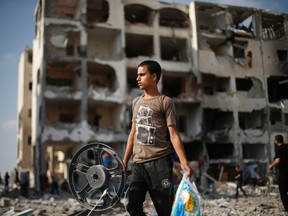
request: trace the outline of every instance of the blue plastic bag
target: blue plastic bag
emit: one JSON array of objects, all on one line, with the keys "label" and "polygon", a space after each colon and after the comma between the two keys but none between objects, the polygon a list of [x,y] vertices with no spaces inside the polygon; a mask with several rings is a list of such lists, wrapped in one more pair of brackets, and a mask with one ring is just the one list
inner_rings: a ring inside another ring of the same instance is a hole
[{"label": "blue plastic bag", "polygon": [[177,190],[172,208],[171,216],[201,216],[202,214],[202,200],[201,195],[200,195],[194,182],[191,182],[188,176],[184,173],[181,181],[179,185]]}]

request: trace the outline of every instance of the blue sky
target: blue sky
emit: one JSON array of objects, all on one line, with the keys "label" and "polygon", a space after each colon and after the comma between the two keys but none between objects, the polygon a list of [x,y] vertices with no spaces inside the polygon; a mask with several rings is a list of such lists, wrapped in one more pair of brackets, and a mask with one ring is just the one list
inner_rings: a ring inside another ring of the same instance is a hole
[{"label": "blue sky", "polygon": [[[32,46],[34,31],[34,12],[37,0],[0,0],[0,25],[1,29],[0,42],[0,71],[1,75],[0,84],[0,99],[1,103],[0,122],[0,172],[2,177],[5,171],[12,171],[16,166],[16,152],[17,146],[16,142],[17,118],[17,103],[18,81],[18,62],[22,51],[24,50],[25,46]],[[269,9],[278,12],[288,12],[288,0],[205,0],[202,1],[226,4],[243,6]],[[169,2],[173,2],[190,3],[190,0],[166,0]]]}]

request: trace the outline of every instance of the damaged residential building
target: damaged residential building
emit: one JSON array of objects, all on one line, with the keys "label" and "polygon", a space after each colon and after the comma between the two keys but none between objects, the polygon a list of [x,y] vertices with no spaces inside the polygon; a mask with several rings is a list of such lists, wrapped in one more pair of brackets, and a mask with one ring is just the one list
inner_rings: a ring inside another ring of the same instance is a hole
[{"label": "damaged residential building", "polygon": [[[199,2],[192,2],[188,5],[169,3],[153,0],[118,0],[39,0],[35,12],[35,31],[33,43],[33,61],[28,57],[19,62],[24,69],[19,70],[19,79],[25,79],[27,84],[18,86],[26,93],[19,93],[19,101],[18,160],[18,170],[30,170],[31,185],[39,187],[40,177],[56,172],[61,180],[68,178],[69,162],[79,148],[91,142],[101,142],[110,146],[123,156],[131,123],[131,103],[133,98],[142,94],[137,85],[136,78],[138,64],[145,59],[155,59],[161,64],[163,71],[159,86],[161,92],[173,98],[177,113],[177,124],[189,161],[197,161],[200,169],[213,177],[224,181],[233,179],[230,172],[235,164],[246,166],[257,164],[259,174],[264,178],[267,173],[267,164],[273,159],[274,149],[273,140],[275,135],[281,133],[287,140],[288,118],[288,70],[287,15],[259,9]],[[32,50],[26,49],[24,55],[32,57]]]}]

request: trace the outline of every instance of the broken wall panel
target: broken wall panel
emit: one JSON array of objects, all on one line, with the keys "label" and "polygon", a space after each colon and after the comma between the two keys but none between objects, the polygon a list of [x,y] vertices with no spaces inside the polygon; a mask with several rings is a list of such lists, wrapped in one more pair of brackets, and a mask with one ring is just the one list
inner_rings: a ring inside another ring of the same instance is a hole
[{"label": "broken wall panel", "polygon": [[124,54],[123,53],[121,36],[121,32],[119,30],[96,27],[95,28],[87,30],[87,42],[90,46],[87,46],[87,56],[91,58],[96,58],[106,60],[118,60],[122,59]]},{"label": "broken wall panel", "polygon": [[59,61],[55,61],[51,60],[47,62],[46,71],[46,89],[48,89],[60,92],[62,90],[66,92],[73,92],[78,90],[80,85],[80,72],[79,70],[80,66],[80,62],[74,61],[76,62]]},{"label": "broken wall panel", "polygon": [[87,120],[89,125],[94,131],[101,132],[109,131],[113,132],[117,131],[118,126],[116,122],[118,122],[120,117],[118,116],[117,115],[119,107],[115,104],[111,103],[96,102],[96,101],[89,100],[89,102],[87,114]]},{"label": "broken wall panel", "polygon": [[97,63],[93,62],[88,62],[87,65],[87,71],[88,75],[87,79],[88,87],[94,89],[95,91],[104,92],[106,91],[107,94],[114,92],[117,88],[118,86],[117,77],[115,71],[111,66]]},{"label": "broken wall panel", "polygon": [[60,127],[63,122],[63,124],[78,123],[80,120],[80,102],[68,100],[68,101],[61,100],[61,103],[60,101],[52,100],[47,100],[46,102],[45,117],[46,121],[57,125],[58,122]]},{"label": "broken wall panel", "polygon": [[262,22],[262,39],[267,40],[273,40],[282,38],[285,36],[284,21],[285,21],[284,16],[283,14],[276,14],[267,12],[267,13],[262,12],[261,15],[262,19],[261,24]]},{"label": "broken wall panel", "polygon": [[264,110],[256,110],[258,111],[246,112],[240,112],[238,113],[238,117],[239,127],[244,130],[249,129],[263,129],[264,124],[263,121],[265,116],[264,115]]},{"label": "broken wall panel", "polygon": [[202,78],[202,89],[204,94],[209,95],[215,95],[218,93],[227,93],[231,92],[231,89],[230,78],[226,77],[218,77],[212,74],[207,74],[203,73],[201,74]]},{"label": "broken wall panel", "polygon": [[45,37],[47,38],[46,51],[46,55],[49,56],[56,56],[60,57],[73,56],[81,56],[82,54],[82,45],[80,44],[81,36],[79,29],[75,26],[71,25],[49,25],[46,29]]}]

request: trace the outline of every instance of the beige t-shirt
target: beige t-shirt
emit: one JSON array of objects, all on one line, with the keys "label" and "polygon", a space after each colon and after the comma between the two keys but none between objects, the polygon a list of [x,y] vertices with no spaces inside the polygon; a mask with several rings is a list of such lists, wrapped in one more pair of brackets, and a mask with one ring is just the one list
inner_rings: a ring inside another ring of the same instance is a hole
[{"label": "beige t-shirt", "polygon": [[141,96],[133,100],[133,107],[132,105],[133,115],[132,120],[136,125],[136,134],[134,138],[134,146],[133,151],[134,157],[133,161],[137,163],[145,162],[157,159],[166,156],[171,153],[170,141],[168,127],[166,126],[176,125],[175,114],[175,107],[172,99],[164,95],[160,95],[156,97],[151,99],[145,99]]}]

